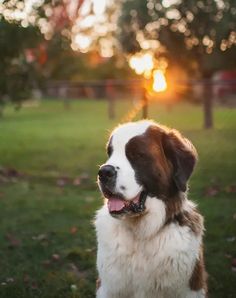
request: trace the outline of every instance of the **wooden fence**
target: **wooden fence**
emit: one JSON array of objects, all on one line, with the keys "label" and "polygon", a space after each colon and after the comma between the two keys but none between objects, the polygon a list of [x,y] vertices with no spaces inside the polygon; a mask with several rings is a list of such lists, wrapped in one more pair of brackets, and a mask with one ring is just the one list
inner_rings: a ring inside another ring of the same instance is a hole
[{"label": "wooden fence", "polygon": [[[108,101],[108,114],[110,118],[115,118],[115,113],[114,102],[116,98],[125,99],[141,100],[143,112],[142,117],[147,119],[148,115],[148,105],[150,94],[146,87],[147,85],[144,80],[139,79],[135,80],[111,80],[91,81],[81,82],[59,81],[49,81],[45,86],[43,92],[44,96],[54,98],[64,98],[67,105],[67,100],[71,98],[79,100],[83,98],[100,100],[105,99]],[[187,81],[176,81],[174,84],[171,92],[165,92],[158,94],[159,98],[164,98],[167,103],[172,101],[179,97],[187,97],[195,100],[202,104],[204,113],[204,128],[209,128],[213,127],[213,100],[219,102],[225,101],[225,96],[230,95],[234,95],[235,106],[236,104],[236,80],[189,80]],[[180,94],[177,93],[181,90]]]}]

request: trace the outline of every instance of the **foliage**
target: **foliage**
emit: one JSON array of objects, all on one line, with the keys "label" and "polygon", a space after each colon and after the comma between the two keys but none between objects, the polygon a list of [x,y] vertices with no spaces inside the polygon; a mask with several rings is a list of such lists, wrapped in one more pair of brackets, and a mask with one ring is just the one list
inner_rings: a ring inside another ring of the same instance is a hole
[{"label": "foliage", "polygon": [[98,52],[94,50],[87,53],[81,53],[77,51],[73,51],[70,46],[70,40],[64,36],[59,33],[55,33],[53,37],[47,44],[47,51],[48,59],[47,63],[44,67],[44,72],[45,78],[48,78],[52,80],[70,80],[74,81],[89,80],[97,80],[117,78],[134,76],[127,63],[124,59],[120,59],[117,55],[110,58],[102,58]]},{"label": "foliage", "polygon": [[7,100],[11,100],[18,107],[20,107],[22,100],[29,98],[31,94],[31,89],[41,89],[47,80],[97,80],[111,78],[117,78],[131,76],[132,74],[124,58],[122,60],[121,55],[116,55],[109,59],[104,59],[100,57],[96,46],[90,53],[84,54],[72,50],[73,44],[72,30],[79,13],[80,8],[84,1],[48,1],[36,2],[31,6],[24,1],[12,1],[8,0],[0,3],[0,54],[2,58],[0,62],[0,70],[1,74],[0,83],[0,108]]},{"label": "foliage", "polygon": [[18,103],[29,96],[31,88],[35,84],[35,80],[36,71],[34,63],[29,64],[26,59],[26,49],[34,47],[43,39],[38,29],[32,26],[25,28],[16,23],[6,21],[3,17],[0,20],[0,54],[1,58],[0,67],[0,104],[4,104],[4,96],[8,95],[14,102]]},{"label": "foliage", "polygon": [[60,33],[67,28],[71,28],[73,20],[77,15],[79,9],[84,0],[77,1],[76,6],[70,7],[70,2],[60,1],[37,1],[33,3],[25,1],[12,1],[8,0],[0,3],[0,57],[1,55],[0,68],[1,75],[0,82],[0,112],[5,102],[9,99],[19,108],[21,104],[21,101],[30,97],[32,89],[40,89],[43,80],[51,75],[50,68],[45,64],[47,59],[48,51],[50,55],[53,51],[53,54],[57,53],[56,57],[59,58],[59,52],[65,50],[65,45],[68,52],[70,45],[69,37],[65,37]]},{"label": "foliage", "polygon": [[162,44],[152,48],[158,56],[162,55],[167,56],[171,63],[178,63],[189,71],[196,74],[197,72],[204,76],[209,76],[214,70],[225,68],[232,68],[236,67],[236,62],[232,60],[236,53],[236,36],[235,17],[236,13],[235,4],[235,0],[221,1],[208,0],[204,1],[197,0],[183,1],[134,0],[134,1],[124,1],[121,8],[121,15],[119,19],[119,26],[121,29],[119,33],[119,38],[123,47],[126,52],[133,53],[145,48],[142,46],[143,40],[150,41],[157,40]]}]

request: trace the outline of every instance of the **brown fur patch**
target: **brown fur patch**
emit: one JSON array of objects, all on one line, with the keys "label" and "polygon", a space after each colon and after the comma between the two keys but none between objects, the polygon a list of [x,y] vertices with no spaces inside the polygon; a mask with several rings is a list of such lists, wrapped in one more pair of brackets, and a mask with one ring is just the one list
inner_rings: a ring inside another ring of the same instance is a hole
[{"label": "brown fur patch", "polygon": [[151,196],[164,197],[168,197],[169,195],[171,180],[171,176],[172,166],[170,162],[166,159],[162,145],[162,136],[165,131],[164,128],[157,126],[150,126],[144,134],[132,138],[126,145],[126,153],[127,157],[135,171],[137,181],[142,184]]},{"label": "brown fur patch", "polygon": [[180,183],[182,188],[181,190],[186,188],[187,181],[191,174],[197,159],[197,154],[193,145],[178,132],[161,125],[151,125],[144,134],[132,138],[126,145],[126,155],[135,171],[136,178],[139,183],[144,186],[150,196],[155,196],[162,200],[166,206],[166,220],[167,222],[174,219],[178,221],[180,225],[188,225],[196,234],[200,233],[202,229],[201,222],[201,217],[198,213],[194,211],[190,213],[182,212],[184,197],[179,188]]},{"label": "brown fur patch", "polygon": [[175,214],[174,220],[178,222],[180,226],[188,226],[196,236],[198,236],[202,234],[204,229],[203,222],[203,218],[198,212],[196,209],[197,208],[191,209],[193,210],[187,211],[185,210],[176,215]]},{"label": "brown fur patch", "polygon": [[205,270],[204,258],[203,253],[203,248],[202,246],[199,252],[199,258],[196,262],[192,275],[189,282],[189,287],[190,285],[191,290],[196,291],[200,291],[198,290],[204,289],[206,294],[207,294],[207,274]]},{"label": "brown fur patch", "polygon": [[126,153],[127,157],[135,171],[137,180],[140,184],[144,185],[149,194],[152,196],[169,198],[177,195],[181,191],[185,192],[187,188],[187,184],[188,180],[191,175],[197,160],[197,153],[194,147],[190,141],[182,136],[179,132],[160,125],[151,125],[144,134],[132,138],[126,145]]},{"label": "brown fur patch", "polygon": [[164,151],[167,158],[172,164],[173,168],[172,175],[172,182],[174,182],[175,187],[180,191],[185,192],[187,189],[187,184],[195,166],[197,159],[197,151],[189,140],[183,137],[178,131],[174,130],[170,130],[169,132],[163,134],[162,141]]},{"label": "brown fur patch", "polygon": [[101,280],[99,277],[96,281],[96,292],[101,286]]},{"label": "brown fur patch", "polygon": [[183,205],[183,199],[180,195],[176,195],[175,197],[166,198],[166,199],[162,201],[164,201],[166,206],[166,222],[169,222],[175,220],[175,217],[179,214],[181,214]]}]

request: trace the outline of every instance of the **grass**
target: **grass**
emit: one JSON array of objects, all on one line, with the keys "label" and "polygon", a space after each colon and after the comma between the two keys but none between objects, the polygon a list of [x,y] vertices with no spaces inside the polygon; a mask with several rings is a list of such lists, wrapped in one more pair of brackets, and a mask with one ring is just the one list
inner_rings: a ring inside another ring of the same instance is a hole
[{"label": "grass", "polygon": [[[1,220],[0,231],[0,297],[8,298],[35,297],[62,297],[85,298],[94,297],[96,274],[95,264],[96,250],[95,235],[92,222],[96,209],[103,204],[95,183],[97,168],[105,159],[104,145],[109,132],[124,116],[132,107],[131,103],[117,103],[117,118],[112,121],[107,118],[107,107],[104,101],[85,100],[74,102],[69,110],[64,110],[62,103],[48,100],[36,107],[23,108],[20,112],[14,112],[10,106],[6,109],[4,118],[0,120],[0,163],[2,167],[0,178],[0,216]],[[236,202],[234,190],[236,169],[236,143],[235,139],[236,123],[236,110],[217,107],[214,114],[215,126],[214,130],[202,131],[202,107],[181,103],[168,112],[163,106],[153,103],[149,107],[151,118],[180,130],[193,141],[199,153],[199,164],[191,180],[190,198],[197,202],[201,211],[205,217],[206,228],[205,245],[206,264],[209,275],[210,298],[234,298],[236,290],[236,272],[232,272],[231,263],[236,256]],[[139,113],[136,118],[140,118]]]}]

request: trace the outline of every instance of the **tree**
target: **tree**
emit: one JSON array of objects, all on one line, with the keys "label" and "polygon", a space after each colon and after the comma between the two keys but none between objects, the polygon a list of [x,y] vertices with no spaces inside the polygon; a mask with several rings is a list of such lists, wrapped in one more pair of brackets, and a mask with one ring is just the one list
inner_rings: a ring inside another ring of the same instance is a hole
[{"label": "tree", "polygon": [[34,71],[34,65],[27,62],[27,57],[26,50],[35,47],[38,43],[42,41],[42,36],[37,28],[31,26],[24,28],[13,22],[9,23],[4,18],[0,18],[0,54],[1,58],[0,67],[0,99],[1,111],[7,97],[18,105],[22,99],[27,98],[33,83]]},{"label": "tree", "polygon": [[[191,0],[187,1],[175,0],[165,0],[161,1],[155,0],[135,0],[123,2],[121,6],[121,15],[118,22],[120,30],[118,37],[125,51],[129,53],[133,53],[143,49],[147,49],[147,44],[153,40],[157,40],[161,43],[156,48],[152,48],[157,57],[166,56],[171,64],[178,64],[193,76],[208,79],[216,70],[236,67],[236,25],[235,21],[236,11],[236,0]],[[212,102],[211,85],[204,83],[204,114],[205,118],[204,127],[209,128],[213,126],[212,113]]]},{"label": "tree", "polygon": [[[4,104],[9,98],[18,108],[22,100],[27,99],[30,95],[32,88],[38,88],[42,79],[49,71],[45,66],[48,53],[51,54],[52,50],[57,53],[70,47],[70,30],[81,6],[84,0],[72,1],[68,0],[64,1],[39,1],[32,2],[7,0],[0,3],[0,54],[1,58],[0,65],[0,115],[2,112]],[[55,50],[55,44],[59,47]]]},{"label": "tree", "polygon": [[118,22],[120,30],[118,37],[125,51],[129,53],[133,53],[142,50],[142,40],[158,40],[161,45],[153,49],[157,55],[163,54],[167,56],[170,61],[177,62],[189,72],[202,77],[209,77],[214,71],[223,67],[232,68],[236,67],[236,59],[231,60],[236,54],[236,28],[235,17],[236,15],[235,0],[220,1],[210,0],[193,0],[187,1],[173,0],[171,1],[145,0],[124,1],[121,7],[121,15]]}]

